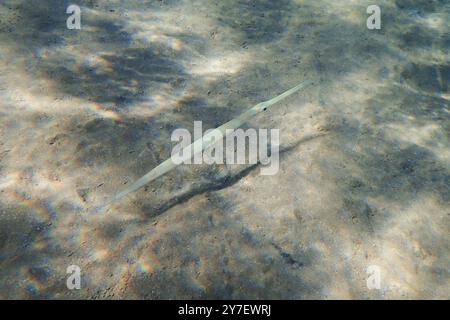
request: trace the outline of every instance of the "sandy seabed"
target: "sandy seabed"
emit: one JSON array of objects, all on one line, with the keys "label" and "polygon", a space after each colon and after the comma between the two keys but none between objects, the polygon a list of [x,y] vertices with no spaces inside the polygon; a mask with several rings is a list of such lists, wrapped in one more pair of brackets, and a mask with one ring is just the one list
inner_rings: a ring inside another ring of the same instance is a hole
[{"label": "sandy seabed", "polygon": [[[292,0],[231,1],[7,0],[0,2],[0,298],[38,298],[259,299],[449,299],[450,250],[450,6],[447,1],[397,0],[376,2],[382,9],[382,30],[368,30],[366,8],[374,1]],[[232,165],[185,165],[156,180],[103,213],[92,212],[96,207],[170,156],[172,130],[193,127],[193,121],[203,121],[204,129],[217,127],[257,103],[270,98],[308,78],[314,81],[314,86],[292,96],[250,121],[246,127],[281,129],[280,172],[273,176],[260,175],[258,166]],[[73,2],[82,8],[82,30],[66,29],[66,7]],[[82,268],[82,289],[68,291],[66,268],[72,264]],[[382,274],[380,290],[368,290],[366,269],[377,265]]]}]

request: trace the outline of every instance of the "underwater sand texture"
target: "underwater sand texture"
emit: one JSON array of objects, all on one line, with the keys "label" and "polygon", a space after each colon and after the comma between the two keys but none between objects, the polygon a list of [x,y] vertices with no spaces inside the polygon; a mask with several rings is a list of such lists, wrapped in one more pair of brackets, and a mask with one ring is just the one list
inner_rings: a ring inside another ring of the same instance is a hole
[{"label": "underwater sand texture", "polygon": [[[0,298],[173,299],[177,298],[264,299],[449,299],[450,231],[450,9],[448,1],[397,0],[376,2],[382,8],[382,30],[366,29],[366,9],[373,1],[316,1],[291,0],[269,1],[118,1],[3,0],[0,4]],[[172,131],[177,128],[193,129],[193,122],[201,120],[205,129],[216,127],[261,101],[266,100],[309,78],[316,84],[288,98],[248,123],[245,127],[281,129],[280,172],[273,176],[260,176],[258,166],[182,165],[113,206],[106,214],[92,214],[95,208],[170,156]],[[82,30],[67,30],[65,9],[72,2],[82,7]],[[82,289],[67,290],[66,269],[70,264],[82,267]],[[373,264],[381,268],[381,290],[368,290],[366,269]]]}]

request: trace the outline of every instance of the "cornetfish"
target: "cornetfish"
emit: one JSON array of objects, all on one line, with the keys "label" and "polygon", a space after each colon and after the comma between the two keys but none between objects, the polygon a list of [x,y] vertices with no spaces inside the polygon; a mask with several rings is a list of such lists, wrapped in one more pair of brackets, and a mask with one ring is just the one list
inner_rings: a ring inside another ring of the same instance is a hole
[{"label": "cornetfish", "polygon": [[[269,100],[257,104],[237,117],[229,121],[206,134],[201,138],[196,140],[191,144],[182,149],[182,154],[190,158],[204,150],[214,143],[214,138],[219,131],[224,137],[228,129],[238,129],[243,123],[252,118],[259,113],[267,110],[276,103],[298,91],[313,83],[311,80],[306,80],[281,94]],[[103,208],[121,199],[161,176],[173,169],[178,165],[172,161],[172,157],[167,159],[156,167],[133,183],[127,188],[117,194],[102,207]],[[190,150],[193,152],[188,152]]]}]

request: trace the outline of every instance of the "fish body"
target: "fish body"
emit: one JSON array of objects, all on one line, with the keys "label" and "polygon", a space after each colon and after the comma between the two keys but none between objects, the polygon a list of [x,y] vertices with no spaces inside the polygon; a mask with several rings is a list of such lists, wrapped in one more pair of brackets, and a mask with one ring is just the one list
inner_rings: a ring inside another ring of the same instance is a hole
[{"label": "fish body", "polygon": [[[191,144],[182,149],[182,154],[190,158],[199,153],[200,153],[214,143],[214,138],[217,134],[217,130],[222,136],[226,136],[227,130],[233,130],[239,128],[244,123],[258,114],[269,109],[272,106],[278,102],[305,87],[312,84],[312,81],[307,80],[269,100],[257,104],[237,117],[229,121],[206,134],[203,137],[196,140]],[[175,168],[178,164],[173,162],[172,158],[169,158],[163,162],[133,183],[127,188],[117,194],[103,206],[103,208],[122,199],[128,195]]]}]

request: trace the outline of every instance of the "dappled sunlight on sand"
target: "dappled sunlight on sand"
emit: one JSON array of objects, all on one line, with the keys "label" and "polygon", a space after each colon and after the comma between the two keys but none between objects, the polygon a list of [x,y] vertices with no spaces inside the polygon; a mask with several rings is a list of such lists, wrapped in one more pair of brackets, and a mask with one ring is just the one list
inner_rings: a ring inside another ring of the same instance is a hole
[{"label": "dappled sunlight on sand", "polygon": [[[369,1],[314,1],[304,0],[208,2],[204,1],[82,1],[83,30],[66,30],[64,3],[57,0],[35,1],[9,0],[0,5],[0,298],[210,298],[214,299],[395,298],[444,298],[448,296],[448,210],[450,169],[449,102],[448,11],[435,1],[418,4],[419,10],[401,8],[406,1],[381,1],[385,17],[382,30],[370,32],[365,26]],[[172,144],[169,137],[175,128],[192,128],[194,121],[202,120],[206,130],[232,119],[252,105],[275,96],[307,78],[315,84],[251,120],[246,127],[281,129],[280,170],[275,176],[260,176],[260,165],[181,166],[100,213],[95,209],[170,156]],[[79,265],[83,273],[83,290],[68,291],[65,284],[68,265]],[[382,272],[382,290],[368,290],[366,268],[371,265],[378,265]]]}]

